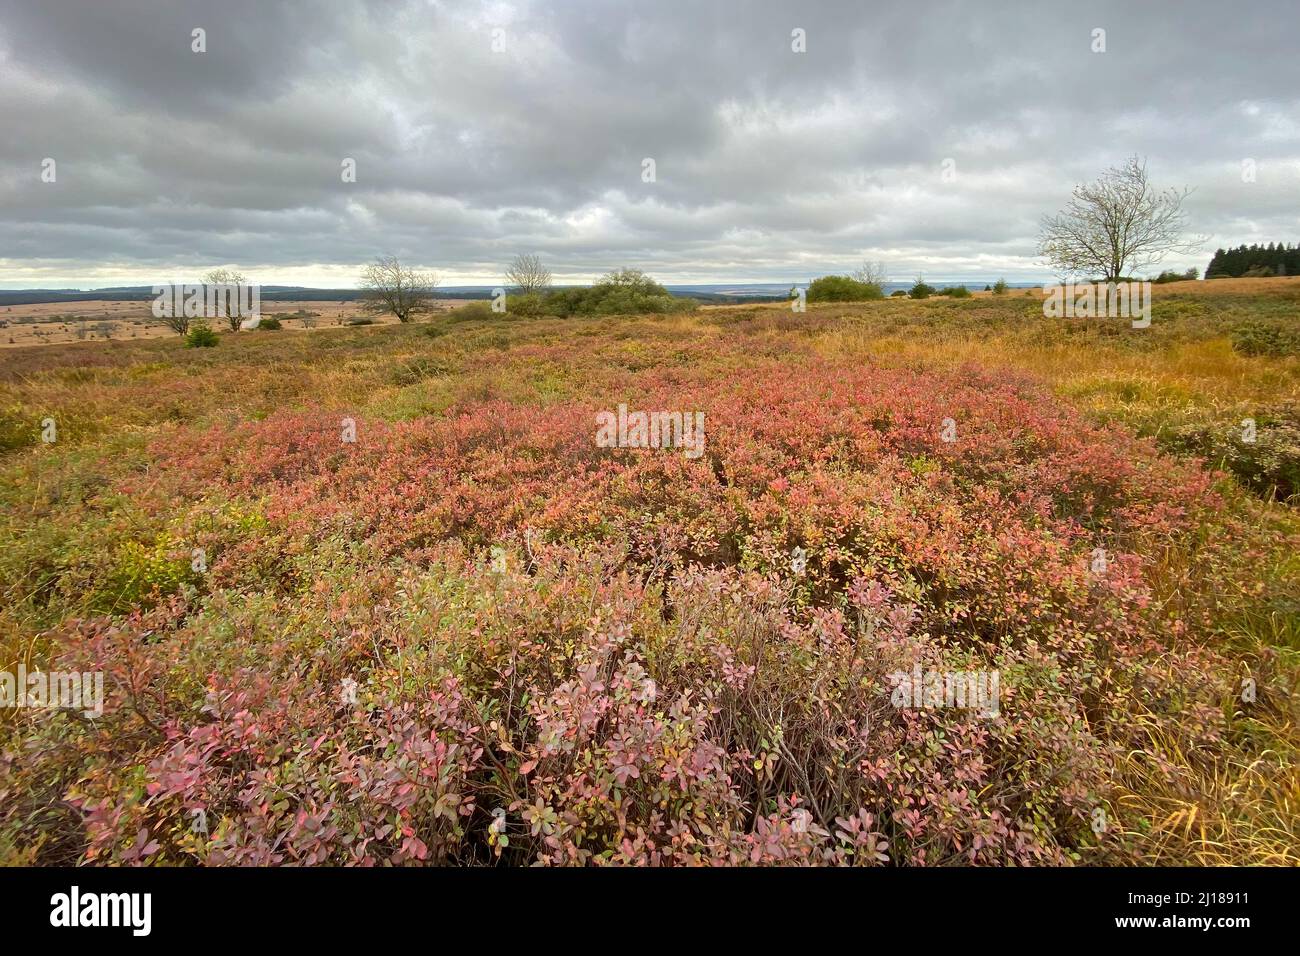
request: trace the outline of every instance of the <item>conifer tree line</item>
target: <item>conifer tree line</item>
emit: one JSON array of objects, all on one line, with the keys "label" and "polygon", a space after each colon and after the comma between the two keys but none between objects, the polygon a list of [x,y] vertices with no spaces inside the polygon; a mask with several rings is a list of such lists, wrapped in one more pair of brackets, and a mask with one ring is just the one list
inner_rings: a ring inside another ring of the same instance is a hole
[{"label": "conifer tree line", "polygon": [[1216,251],[1206,270],[1206,278],[1270,275],[1300,275],[1300,245],[1269,242],[1266,246],[1258,244],[1244,245],[1226,250],[1221,248]]}]

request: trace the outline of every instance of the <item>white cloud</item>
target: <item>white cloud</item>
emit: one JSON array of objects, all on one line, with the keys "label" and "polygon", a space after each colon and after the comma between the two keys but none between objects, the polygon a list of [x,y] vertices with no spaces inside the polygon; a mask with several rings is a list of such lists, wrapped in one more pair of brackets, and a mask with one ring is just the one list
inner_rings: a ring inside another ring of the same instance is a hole
[{"label": "white cloud", "polygon": [[[796,4],[754,0],[740,14],[726,5],[679,2],[427,3],[422,0],[226,0],[220,8],[195,0],[155,5],[126,0],[0,0],[0,111],[7,121],[0,156],[0,286],[145,283],[231,261],[267,282],[351,285],[364,261],[390,252],[442,273],[448,283],[485,281],[518,251],[539,252],[561,281],[580,281],[622,264],[640,266],[665,281],[800,280],[871,256],[902,278],[923,269],[939,278],[1039,278],[1047,272],[1032,259],[1037,220],[1066,201],[1073,185],[1134,152],[1149,157],[1153,178],[1165,185],[1193,185],[1193,226],[1212,237],[1203,256],[1167,266],[1203,265],[1216,244],[1297,239],[1295,189],[1300,179],[1300,71],[1282,2],[1255,3],[1227,18],[1207,0],[1183,4],[1178,15],[1121,2],[966,4],[952,1]],[[208,27],[208,53],[190,51],[189,29],[199,22]],[[1091,27],[1107,24],[1108,53],[1089,52]],[[1259,161],[1257,183],[1240,183],[1241,158]],[[807,29],[808,52],[790,52],[791,27]],[[40,160],[58,161],[58,183],[40,183]],[[641,159],[656,158],[658,182],[641,182]],[[340,181],[342,158],[357,160],[357,183]],[[956,181],[939,178],[945,157],[956,161]],[[491,48],[495,28],[504,29],[502,53]]]}]

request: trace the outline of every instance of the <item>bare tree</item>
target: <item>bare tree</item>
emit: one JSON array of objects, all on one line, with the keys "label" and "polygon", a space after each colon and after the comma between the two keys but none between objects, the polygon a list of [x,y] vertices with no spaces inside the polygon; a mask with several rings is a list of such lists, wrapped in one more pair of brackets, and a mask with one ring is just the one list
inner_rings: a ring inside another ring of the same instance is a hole
[{"label": "bare tree", "polygon": [[439,281],[436,275],[419,272],[403,266],[395,256],[377,258],[375,262],[367,266],[361,278],[362,300],[367,311],[394,314],[401,323],[407,323],[418,313],[430,310],[434,292]]},{"label": "bare tree", "polygon": [[[237,332],[240,328],[242,317],[239,310],[239,299],[237,295],[224,294],[214,297],[219,314],[211,318],[223,318],[232,332]],[[246,281],[244,275],[238,271],[224,268],[209,270],[203,278],[205,286],[232,286],[241,285]]]},{"label": "bare tree", "polygon": [[882,287],[887,280],[887,275],[884,265],[878,261],[864,260],[860,268],[853,272],[852,277],[857,281]]},{"label": "bare tree", "polygon": [[[183,336],[188,333],[192,321],[191,317],[185,315],[182,302],[178,301],[179,296],[175,295],[177,288],[174,284],[160,287],[163,291],[162,314],[160,318],[163,325]],[[159,310],[159,303],[155,303],[153,312],[157,317]]]},{"label": "bare tree", "polygon": [[527,255],[518,255],[506,272],[505,278],[518,293],[542,293],[552,285],[552,274],[542,263],[537,255],[529,254]]},{"label": "bare tree", "polygon": [[1108,170],[1094,183],[1076,186],[1071,202],[1058,215],[1043,217],[1038,251],[1062,276],[1100,275],[1103,281],[1110,282],[1158,263],[1167,253],[1193,253],[1204,243],[1204,237],[1188,237],[1182,202],[1191,193],[1189,188],[1158,190],[1148,180],[1145,162],[1134,156],[1121,165]]},{"label": "bare tree", "polygon": [[190,318],[184,315],[183,310],[176,314],[165,316],[161,320],[164,325],[183,336],[187,334],[189,330],[191,322]]}]

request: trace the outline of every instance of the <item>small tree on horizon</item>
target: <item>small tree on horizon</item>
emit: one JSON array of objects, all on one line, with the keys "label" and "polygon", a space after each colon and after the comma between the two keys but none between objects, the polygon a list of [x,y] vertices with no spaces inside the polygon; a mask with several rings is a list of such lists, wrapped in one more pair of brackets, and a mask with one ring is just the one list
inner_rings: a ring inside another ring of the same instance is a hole
[{"label": "small tree on horizon", "polygon": [[[245,276],[237,270],[222,268],[217,268],[206,273],[203,280],[205,285],[218,286],[230,286],[244,284]],[[238,332],[243,318],[239,313],[237,297],[227,295],[222,297],[217,301],[222,314],[212,317],[224,319],[232,332]]]},{"label": "small tree on horizon", "polygon": [[851,274],[852,278],[861,283],[882,287],[887,282],[887,273],[882,262],[871,260],[864,260],[860,267]]},{"label": "small tree on horizon", "polygon": [[628,288],[650,294],[666,294],[665,288],[641,270],[629,267],[623,267],[616,270],[612,270],[601,277],[595,285],[600,286],[611,286],[623,288]]},{"label": "small tree on horizon", "polygon": [[912,287],[908,292],[909,297],[915,299],[925,299],[935,294],[938,290],[924,281],[923,276],[918,275]]},{"label": "small tree on horizon", "polygon": [[552,274],[542,263],[539,257],[534,254],[521,255],[517,255],[505,274],[506,281],[520,294],[540,293],[549,289],[552,283]]},{"label": "small tree on horizon", "polygon": [[1114,281],[1155,264],[1169,253],[1193,254],[1204,242],[1202,237],[1186,238],[1186,215],[1181,205],[1190,192],[1190,188],[1159,190],[1149,182],[1145,162],[1133,155],[1120,166],[1110,168],[1095,182],[1075,186],[1072,199],[1060,213],[1042,218],[1038,252],[1063,276],[1100,275],[1103,281]]},{"label": "small tree on horizon", "polygon": [[402,265],[396,255],[378,258],[364,269],[360,282],[363,306],[369,312],[394,314],[400,323],[408,323],[417,313],[429,311],[439,279],[436,275],[420,272]]}]

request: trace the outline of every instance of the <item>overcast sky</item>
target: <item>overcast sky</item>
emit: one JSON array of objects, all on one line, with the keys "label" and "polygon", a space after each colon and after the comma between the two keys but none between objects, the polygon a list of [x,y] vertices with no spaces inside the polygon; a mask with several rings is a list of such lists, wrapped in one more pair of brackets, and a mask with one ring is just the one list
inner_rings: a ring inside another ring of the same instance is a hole
[{"label": "overcast sky", "polygon": [[[1034,255],[1038,219],[1064,205],[1073,186],[1138,152],[1157,184],[1195,187],[1188,204],[1193,230],[1210,236],[1202,256],[1168,259],[1165,266],[1203,268],[1216,245],[1300,239],[1300,30],[1296,2],[928,3],[600,0],[476,4],[415,0],[0,0],[0,287],[55,287],[190,281],[212,266],[229,263],[261,283],[354,287],[361,264],[383,253],[438,271],[445,284],[495,284],[514,253],[539,252],[561,282],[584,282],[617,265],[638,266],[666,282],[797,281],[880,259],[893,279],[1028,279],[1051,275]],[[206,30],[206,52],[193,52],[193,29]],[[346,158],[356,160],[356,182],[342,182]],[[55,160],[55,182],[41,181],[46,158]],[[793,51],[795,29],[806,32],[806,53]],[[1093,52],[1096,28],[1105,29],[1105,53]],[[655,182],[643,181],[644,159],[654,159]],[[1255,182],[1243,182],[1244,160],[1255,162]]]}]

